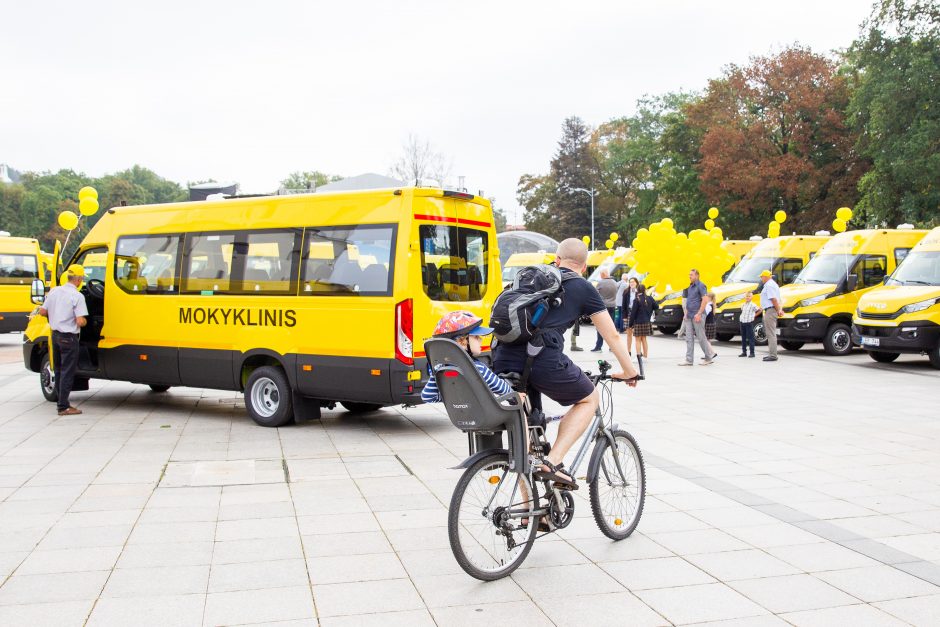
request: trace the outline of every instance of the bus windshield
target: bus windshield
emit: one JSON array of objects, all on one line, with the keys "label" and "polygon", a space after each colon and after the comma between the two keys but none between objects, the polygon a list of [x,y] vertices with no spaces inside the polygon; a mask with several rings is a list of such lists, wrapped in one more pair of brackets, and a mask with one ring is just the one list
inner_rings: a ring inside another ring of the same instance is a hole
[{"label": "bus windshield", "polygon": [[856,260],[856,256],[852,255],[830,254],[815,256],[796,278],[793,283],[808,283],[837,284],[848,275]]},{"label": "bus windshield", "polygon": [[771,270],[775,264],[776,259],[771,257],[754,257],[745,259],[731,272],[726,281],[728,283],[755,283],[759,282],[760,274],[765,270]]},{"label": "bus windshield", "polygon": [[904,261],[887,281],[888,285],[940,285],[940,252],[928,252],[914,251],[909,253]]}]

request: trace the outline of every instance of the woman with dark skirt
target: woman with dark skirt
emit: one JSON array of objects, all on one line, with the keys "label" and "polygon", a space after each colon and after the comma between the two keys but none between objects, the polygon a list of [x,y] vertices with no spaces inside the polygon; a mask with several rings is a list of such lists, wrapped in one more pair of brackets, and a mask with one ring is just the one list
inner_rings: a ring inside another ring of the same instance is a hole
[{"label": "woman with dark skirt", "polygon": [[635,303],[639,283],[636,277],[631,277],[628,282],[628,286],[622,293],[621,307],[623,323],[622,323],[627,335],[627,346],[629,354],[632,356],[634,334],[630,319],[633,307]]},{"label": "woman with dark skirt", "polygon": [[646,294],[646,289],[644,285],[638,284],[635,298],[630,313],[629,324],[637,343],[637,355],[648,359],[648,336],[652,335],[652,326],[651,322],[653,313],[658,309],[658,305],[654,299]]}]

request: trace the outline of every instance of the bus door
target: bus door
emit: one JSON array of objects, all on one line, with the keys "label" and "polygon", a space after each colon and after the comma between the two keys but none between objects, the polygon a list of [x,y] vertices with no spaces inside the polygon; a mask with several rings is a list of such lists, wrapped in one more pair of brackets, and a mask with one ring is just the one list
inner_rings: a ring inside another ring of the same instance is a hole
[{"label": "bus door", "polygon": [[[103,373],[103,368],[99,361],[99,349],[105,318],[105,278],[108,248],[103,246],[81,249],[68,265],[77,264],[83,266],[85,273],[85,279],[80,290],[85,299],[88,311],[87,324],[80,331],[79,371],[97,374]],[[61,280],[60,285],[65,283]]]}]

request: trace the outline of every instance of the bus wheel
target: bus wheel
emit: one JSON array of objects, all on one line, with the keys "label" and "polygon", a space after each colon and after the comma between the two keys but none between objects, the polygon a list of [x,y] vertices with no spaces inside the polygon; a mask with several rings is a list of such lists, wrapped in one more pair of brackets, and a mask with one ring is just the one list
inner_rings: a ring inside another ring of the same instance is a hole
[{"label": "bus wheel", "polygon": [[755,321],[754,326],[755,343],[759,346],[766,346],[768,342],[763,321],[759,320],[760,321]]},{"label": "bus wheel", "polygon": [[940,343],[936,346],[927,353],[929,361],[932,367],[940,370],[940,344]]},{"label": "bus wheel", "polygon": [[734,337],[734,334],[724,333],[716,333],[716,338],[718,341],[725,342],[731,341]]},{"label": "bus wheel", "polygon": [[787,350],[792,351],[798,351],[804,346],[804,342],[792,341],[784,341],[780,341],[780,345]]},{"label": "bus wheel", "polygon": [[284,372],[279,368],[268,366],[263,366],[254,370],[248,378],[244,393],[247,410],[250,416],[258,425],[268,427],[278,427],[286,424],[293,419],[290,385]]},{"label": "bus wheel", "polygon": [[673,335],[678,331],[678,327],[672,327],[660,326],[656,328],[665,335]]},{"label": "bus wheel", "polygon": [[356,413],[364,413],[376,411],[382,408],[382,404],[378,404],[355,402],[342,401],[341,403],[349,412]]},{"label": "bus wheel", "polygon": [[878,351],[870,351],[869,354],[870,357],[877,362],[882,363],[889,363],[895,361],[900,355],[899,353]]},{"label": "bus wheel", "polygon": [[844,323],[836,322],[829,326],[823,339],[824,350],[827,354],[835,356],[843,356],[850,353],[853,346],[850,328]]},{"label": "bus wheel", "polygon": [[172,386],[166,385],[149,385],[151,390],[156,393],[163,393],[167,391]]},{"label": "bus wheel", "polygon": [[57,402],[58,398],[55,380],[55,374],[50,363],[49,355],[47,352],[42,358],[40,372],[40,381],[42,393],[46,400],[52,402]]}]

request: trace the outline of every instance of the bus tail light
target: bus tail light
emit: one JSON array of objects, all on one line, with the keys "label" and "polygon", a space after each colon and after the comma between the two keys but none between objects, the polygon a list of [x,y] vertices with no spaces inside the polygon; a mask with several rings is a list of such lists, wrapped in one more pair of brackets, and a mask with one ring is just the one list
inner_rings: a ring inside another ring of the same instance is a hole
[{"label": "bus tail light", "polygon": [[395,311],[395,355],[397,360],[407,365],[414,365],[413,350],[413,303],[412,299],[406,299],[396,304]]}]

